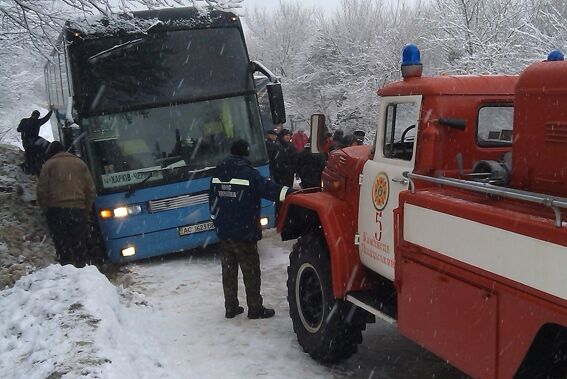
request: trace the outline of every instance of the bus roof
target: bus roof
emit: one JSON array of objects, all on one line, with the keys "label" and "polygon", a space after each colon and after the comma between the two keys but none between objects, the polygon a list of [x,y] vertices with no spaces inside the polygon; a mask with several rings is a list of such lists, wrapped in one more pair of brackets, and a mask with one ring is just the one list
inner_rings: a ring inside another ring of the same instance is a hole
[{"label": "bus roof", "polygon": [[205,11],[199,10],[193,7],[182,7],[180,8],[168,8],[152,10],[135,11],[130,14],[122,13],[111,19],[105,16],[101,16],[84,21],[68,21],[66,27],[66,32],[84,39],[94,39],[110,35],[132,34],[136,33],[145,32],[150,28],[155,28],[160,31],[200,28],[235,26],[241,28],[240,20],[234,13],[215,10]]},{"label": "bus roof", "polygon": [[502,75],[467,75],[465,76],[445,76],[427,77],[409,78],[386,85],[377,92],[379,96],[431,95],[513,95],[518,76]]}]

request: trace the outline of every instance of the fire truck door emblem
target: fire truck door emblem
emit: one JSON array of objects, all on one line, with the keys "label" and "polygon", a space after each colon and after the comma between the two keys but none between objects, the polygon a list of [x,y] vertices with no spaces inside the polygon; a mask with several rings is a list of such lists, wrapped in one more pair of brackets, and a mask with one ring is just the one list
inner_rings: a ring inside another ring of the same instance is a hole
[{"label": "fire truck door emblem", "polygon": [[389,195],[389,180],[387,174],[381,171],[376,177],[373,184],[372,189],[372,193],[373,203],[377,211],[382,211],[386,206],[388,201]]}]

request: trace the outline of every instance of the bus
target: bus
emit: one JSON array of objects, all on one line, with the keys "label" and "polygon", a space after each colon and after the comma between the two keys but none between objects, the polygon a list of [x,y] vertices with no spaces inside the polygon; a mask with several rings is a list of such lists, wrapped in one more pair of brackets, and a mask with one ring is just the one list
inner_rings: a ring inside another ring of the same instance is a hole
[{"label": "bus", "polygon": [[[108,261],[119,263],[207,246],[218,241],[208,208],[208,191],[212,168],[229,153],[231,142],[239,137],[250,143],[250,161],[262,175],[269,176],[268,161],[254,80],[254,73],[261,73],[269,79],[268,93],[273,124],[286,122],[281,86],[276,77],[260,63],[250,61],[239,17],[230,12],[211,10],[206,12],[190,7],[140,11],[80,23],[68,21],[44,70],[48,99],[55,112],[52,123],[54,137],[83,159],[88,165],[96,185],[95,212]],[[274,226],[274,203],[262,200],[260,224],[265,228]]]}]

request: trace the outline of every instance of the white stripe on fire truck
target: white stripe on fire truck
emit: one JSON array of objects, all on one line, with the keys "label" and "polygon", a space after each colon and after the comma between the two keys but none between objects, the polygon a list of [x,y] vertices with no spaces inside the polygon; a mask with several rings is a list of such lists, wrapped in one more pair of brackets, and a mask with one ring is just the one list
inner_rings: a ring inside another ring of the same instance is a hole
[{"label": "white stripe on fire truck", "polygon": [[469,220],[409,204],[404,204],[404,240],[416,244],[441,254],[556,296],[567,300],[567,283],[564,270],[567,265],[567,249],[563,246]]}]

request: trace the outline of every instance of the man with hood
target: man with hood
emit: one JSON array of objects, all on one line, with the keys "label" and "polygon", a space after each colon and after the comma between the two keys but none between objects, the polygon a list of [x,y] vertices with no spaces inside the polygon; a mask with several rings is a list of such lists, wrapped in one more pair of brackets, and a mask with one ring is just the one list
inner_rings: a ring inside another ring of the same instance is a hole
[{"label": "man with hood", "polygon": [[87,262],[88,256],[89,222],[89,214],[95,198],[95,187],[90,173],[85,163],[75,155],[66,152],[63,146],[59,141],[55,141],[50,144],[46,154],[47,160],[41,170],[37,190],[37,199],[38,203],[46,215],[47,221],[56,250],[60,265],[71,264],[77,267],[84,267]]},{"label": "man with hood", "polygon": [[261,279],[259,256],[256,242],[262,238],[260,219],[261,198],[273,201],[283,201],[286,195],[294,191],[287,187],[279,185],[261,175],[251,164],[247,158],[249,154],[249,145],[247,141],[240,139],[233,142],[231,146],[231,155],[220,163],[216,168],[211,180],[209,192],[209,204],[211,215],[215,228],[220,240],[219,249],[221,253],[222,279],[225,302],[225,318],[232,318],[244,312],[244,308],[239,305],[238,296],[238,266],[242,271],[248,309],[248,318],[252,319],[267,318],[274,316],[275,310],[264,307],[262,297],[260,293]]}]

